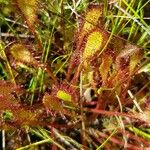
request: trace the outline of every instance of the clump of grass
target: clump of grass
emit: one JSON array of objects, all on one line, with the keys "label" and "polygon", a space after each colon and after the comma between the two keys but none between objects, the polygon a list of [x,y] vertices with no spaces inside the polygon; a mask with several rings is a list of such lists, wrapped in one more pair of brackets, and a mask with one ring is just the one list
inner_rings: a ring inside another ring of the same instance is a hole
[{"label": "clump of grass", "polygon": [[3,10],[0,16],[1,20],[0,29],[0,105],[0,126],[2,134],[2,147],[8,149],[15,149],[19,150],[28,149],[76,149],[74,150],[83,149],[144,149],[150,147],[149,139],[150,141],[149,123],[150,125],[149,76],[150,71],[149,64],[149,41],[150,31],[145,8],[148,6],[148,1],[136,1],[132,0],[128,2],[124,0],[116,1],[110,1],[104,0],[100,2],[97,0],[93,0],[90,4],[88,0],[69,1],[65,0],[60,1],[34,0],[27,1],[23,0],[14,0],[10,1],[1,1],[2,6],[10,11]]}]

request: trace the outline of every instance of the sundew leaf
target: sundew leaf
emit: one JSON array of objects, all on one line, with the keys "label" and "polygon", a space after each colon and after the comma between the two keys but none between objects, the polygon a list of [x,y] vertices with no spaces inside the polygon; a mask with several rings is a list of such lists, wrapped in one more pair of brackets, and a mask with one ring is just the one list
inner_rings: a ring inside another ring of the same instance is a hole
[{"label": "sundew leaf", "polygon": [[111,64],[113,63],[112,57],[109,55],[105,53],[104,54],[102,58],[102,62],[99,69],[100,70],[101,78],[102,76],[102,80],[104,83],[107,79]]},{"label": "sundew leaf", "polygon": [[91,30],[95,28],[96,24],[97,25],[100,18],[101,16],[102,18],[103,11],[103,7],[101,6],[95,5],[91,5],[87,11],[86,16],[85,14],[85,19],[82,29],[82,33],[80,34],[83,34],[83,32],[87,32],[86,33]]},{"label": "sundew leaf", "polygon": [[100,32],[96,31],[97,32],[94,32],[90,34],[89,35],[87,39],[87,40],[83,54],[83,59],[86,59],[94,55],[99,49],[101,45],[103,38],[102,34]]},{"label": "sundew leaf", "polygon": [[143,57],[143,55],[141,49],[134,45],[127,43],[129,44],[126,44],[124,49],[121,51],[117,57],[116,62],[117,65],[119,66],[118,64],[122,65],[122,64],[121,60],[123,59],[128,61],[129,63],[129,65],[127,66],[129,69],[129,73],[131,74],[134,70],[137,65]]},{"label": "sundew leaf", "polygon": [[13,83],[0,80],[0,113],[4,113],[2,112],[6,110],[10,110],[10,111],[19,107],[18,98],[18,97],[22,92],[21,88],[18,86],[17,86],[14,84]]},{"label": "sundew leaf", "polygon": [[16,86],[15,84],[8,82],[0,80],[0,96],[7,98],[5,99],[13,100],[14,98],[13,92],[14,94],[14,92],[19,93],[19,86]]},{"label": "sundew leaf", "polygon": [[[0,104],[0,116],[1,114],[2,118],[0,118],[0,127],[5,128],[5,122],[8,126],[9,124],[11,129],[11,122],[9,121],[13,121],[13,124],[16,129],[19,126],[28,125],[33,126],[37,125],[36,126],[40,124],[42,125],[43,123],[40,121],[39,120],[40,113],[36,113],[35,111],[28,109],[26,109],[17,102],[14,103],[14,102],[7,99],[3,99],[3,104],[1,101]],[[9,130],[9,125],[8,128]]]},{"label": "sundew leaf", "polygon": [[38,4],[39,0],[15,0],[16,3],[19,9],[23,15],[26,19],[28,24],[31,26],[33,26],[36,20],[36,13],[38,8]]},{"label": "sundew leaf", "polygon": [[84,17],[85,18],[79,30],[81,31],[78,34],[77,48],[80,48],[81,45],[85,36],[91,31],[94,29],[95,29],[99,22],[99,20],[102,16],[103,12],[103,8],[102,5],[89,5],[89,7]]},{"label": "sundew leaf", "polygon": [[[124,94],[120,91],[124,89],[125,89],[124,85],[119,83],[126,82],[127,85],[129,85],[130,80],[127,80],[132,74],[135,70],[136,67],[140,61],[143,56],[141,49],[136,46],[129,43],[128,42],[117,56],[115,56],[115,59],[111,59],[114,61],[112,62],[114,67],[113,68],[109,68],[109,70],[113,73],[109,74],[107,82],[107,86],[112,87],[119,87],[116,90],[119,96],[119,92],[121,94]],[[105,73],[106,72],[104,67],[103,66],[104,73],[102,69],[101,68],[102,80]],[[103,55],[103,57],[107,57],[104,55]],[[105,58],[102,58],[102,59],[103,60]],[[119,85],[121,86],[118,86]]]},{"label": "sundew leaf", "polygon": [[[99,45],[96,45],[96,49],[92,48],[92,45],[93,47],[95,42],[92,36],[95,36],[96,39],[98,36],[98,40],[96,44],[99,42],[101,42],[98,44],[101,44],[103,39],[102,38],[104,34],[103,34],[103,30],[99,27],[98,26],[100,19],[103,15],[103,5],[89,5],[87,10],[85,14],[86,15],[83,15],[84,18],[86,18],[81,21],[81,24],[78,31],[76,35],[76,49],[73,55],[72,55],[70,63],[68,69],[68,75],[67,77],[68,79],[71,74],[71,70],[74,69],[71,67],[73,67],[80,63],[80,57],[82,52],[83,56],[83,60],[90,56],[91,58],[94,53],[99,50],[97,48],[98,46]],[[102,32],[101,34],[99,33],[91,33],[95,30],[102,30],[99,32]],[[91,51],[95,50],[94,51],[94,52]],[[89,37],[89,42],[88,40]],[[86,51],[85,49],[86,46]],[[88,62],[83,62],[86,63]],[[94,34],[96,35],[93,35]],[[89,47],[91,48],[88,48]],[[91,50],[88,50],[89,49]]]},{"label": "sundew leaf", "polygon": [[104,46],[107,39],[107,37],[104,32],[103,32],[100,30],[94,30],[94,31],[90,33],[87,37],[86,41],[85,40],[85,44],[86,42],[84,50],[83,51],[83,61],[87,59],[92,58],[95,54],[101,50],[102,50],[103,46]]},{"label": "sundew leaf", "polygon": [[61,102],[56,98],[53,97],[47,93],[46,93],[43,98],[43,100],[42,100],[45,107],[53,111],[60,112],[64,112],[64,109]]},{"label": "sundew leaf", "polygon": [[[48,94],[49,93],[46,93],[43,98],[43,100],[42,100],[45,107],[47,109],[50,111],[54,112],[55,113],[66,114],[64,115],[72,116],[75,114],[67,109],[65,109],[64,105],[56,96]],[[64,97],[67,98],[65,96],[67,96],[63,93],[65,95]],[[64,101],[67,102],[69,101]],[[62,94],[61,95],[62,97]]]},{"label": "sundew leaf", "polygon": [[37,124],[41,122],[38,121],[38,114],[36,114],[36,113],[29,110],[23,109],[25,108],[21,108],[19,109],[14,111],[14,115],[15,121],[17,121],[21,126],[26,125],[32,125],[30,126],[35,125],[39,125]]},{"label": "sundew leaf", "polygon": [[[34,113],[31,107],[28,107],[24,105],[21,105],[19,98],[21,94],[21,89],[19,89],[19,86],[17,86],[9,82],[4,81],[0,81],[0,118],[0,127],[4,129],[8,129],[13,128],[10,126],[13,126],[17,128],[18,124],[19,126],[26,125],[37,125],[42,123],[38,120],[40,118],[38,118],[41,112],[39,111],[35,111],[35,109],[34,108]],[[13,125],[11,125],[11,121],[13,121]]]},{"label": "sundew leaf", "polygon": [[140,49],[136,49],[138,50],[131,56],[130,61],[129,67],[130,73],[132,73],[136,67],[137,65],[143,57],[142,52],[141,53]]},{"label": "sundew leaf", "polygon": [[[15,123],[13,124],[19,125],[28,124],[32,123],[31,124],[35,121],[36,121],[35,115],[29,111],[22,108],[19,102],[17,97],[19,97],[19,91],[19,87],[9,82],[4,81],[0,81],[0,116],[1,114],[2,118],[0,118],[0,127],[9,129],[9,121],[13,121]],[[8,125],[8,127],[6,124],[5,126],[5,120]],[[3,124],[1,123],[4,122]],[[11,128],[11,123],[10,126]]]},{"label": "sundew leaf", "polygon": [[64,101],[68,101],[71,102],[71,95],[65,92],[66,91],[59,90],[57,93],[57,97],[62,100]]},{"label": "sundew leaf", "polygon": [[10,47],[10,52],[15,60],[19,62],[21,62],[29,64],[37,64],[36,60],[34,58],[31,54],[29,50],[22,44],[15,44]]}]

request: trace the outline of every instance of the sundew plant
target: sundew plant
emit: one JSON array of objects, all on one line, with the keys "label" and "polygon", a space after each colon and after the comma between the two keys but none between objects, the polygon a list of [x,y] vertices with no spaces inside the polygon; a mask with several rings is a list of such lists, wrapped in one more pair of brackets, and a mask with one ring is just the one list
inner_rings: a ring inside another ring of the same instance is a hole
[{"label": "sundew plant", "polygon": [[54,150],[146,150],[150,149],[150,57],[150,0],[46,0],[0,0],[0,104],[0,149],[9,150],[45,150],[49,149]]}]

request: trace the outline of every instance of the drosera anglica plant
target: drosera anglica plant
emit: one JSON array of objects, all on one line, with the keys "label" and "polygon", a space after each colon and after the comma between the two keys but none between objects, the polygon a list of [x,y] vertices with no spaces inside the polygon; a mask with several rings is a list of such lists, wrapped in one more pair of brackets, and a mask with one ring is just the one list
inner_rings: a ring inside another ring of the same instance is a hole
[{"label": "drosera anglica plant", "polygon": [[[144,55],[144,49],[148,51],[148,35],[138,26],[136,33],[132,24],[137,22],[134,18],[140,15],[139,21],[145,26],[147,26],[142,18],[142,8],[146,4],[142,1],[137,4],[133,2],[128,4],[126,1],[114,2],[105,1],[101,4],[89,4],[83,16],[78,14],[78,10],[82,10],[87,4],[85,1],[82,6],[82,2],[78,1],[69,2],[65,0],[60,2],[55,0],[51,2],[36,0],[12,0],[15,15],[18,14],[24,20],[18,20],[25,23],[29,31],[23,33],[33,35],[32,40],[28,39],[13,39],[13,42],[9,39],[4,38],[3,45],[0,50],[0,68],[5,74],[5,82],[3,76],[1,76],[0,87],[0,126],[7,138],[6,143],[17,141],[15,144],[7,144],[6,148],[11,149],[34,149],[39,148],[42,144],[42,149],[102,149],[100,148],[109,149],[141,149],[150,147],[149,140],[150,138],[148,129],[150,120],[148,116],[150,103],[148,98],[149,84],[144,85],[149,79],[147,73],[142,71],[142,67],[148,63],[147,54]],[[74,44],[75,46],[71,45],[71,36],[65,34],[68,28],[72,33],[76,24],[74,23],[78,17],[81,22],[79,26],[76,30]],[[13,25],[9,26],[10,32],[14,31],[18,34],[23,31],[22,26],[17,26]],[[126,17],[125,14],[133,13],[132,18],[119,18],[119,16]],[[8,136],[9,131],[12,135],[12,138]],[[43,36],[49,35],[48,40]],[[145,34],[140,38],[138,36],[142,34]],[[113,18],[115,13],[116,19]],[[123,14],[122,11],[127,13]],[[135,37],[133,41],[131,39]]]},{"label": "drosera anglica plant", "polygon": [[[68,72],[67,79],[71,78],[70,77],[70,75],[72,68],[73,68],[78,65],[79,65],[82,53],[83,50],[82,50],[84,46],[83,46],[87,41],[84,42],[85,38],[89,38],[87,37],[92,31],[92,30],[94,31],[98,25],[99,21],[102,17],[103,11],[103,6],[101,5],[102,6],[94,5],[89,5],[89,7],[87,11],[83,17],[85,18],[84,21],[81,17],[81,21],[80,26],[76,34],[77,34],[76,36],[77,38],[75,42],[76,43],[75,47],[76,49],[71,58],[71,63],[70,61]],[[102,36],[101,37],[102,39]]]}]

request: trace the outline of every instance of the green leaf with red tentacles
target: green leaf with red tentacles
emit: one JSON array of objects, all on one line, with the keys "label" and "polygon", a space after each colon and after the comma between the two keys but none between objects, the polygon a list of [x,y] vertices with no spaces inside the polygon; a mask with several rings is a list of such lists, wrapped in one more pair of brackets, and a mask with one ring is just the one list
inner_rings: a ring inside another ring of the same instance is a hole
[{"label": "green leaf with red tentacles", "polygon": [[87,62],[94,59],[94,58],[96,59],[98,54],[99,54],[104,47],[106,43],[108,38],[107,33],[104,32],[100,29],[96,29],[92,31],[90,31],[92,32],[88,34],[84,40],[85,43],[82,46],[83,50],[82,48],[83,55],[81,61],[82,63],[82,61],[86,63],[89,63]]},{"label": "green leaf with red tentacles", "polygon": [[102,17],[103,13],[103,7],[99,5],[89,5],[89,7],[86,12],[85,16],[85,20],[82,26],[81,33],[81,35],[84,35],[96,27],[94,26],[97,26],[100,18]]},{"label": "green leaf with red tentacles", "polygon": [[28,48],[22,44],[18,43],[17,44],[13,44],[10,48],[10,52],[14,59],[18,62],[20,62],[25,63],[31,65],[35,65],[36,64],[37,65],[38,64],[34,57],[32,55]]},{"label": "green leaf with red tentacles", "polygon": [[[65,99],[64,103],[65,102],[69,102],[67,101],[68,99],[69,98],[71,97],[68,97],[68,93],[67,96],[65,92],[60,92],[62,93],[57,93],[57,97],[56,95],[51,95],[47,93],[44,95],[43,100],[42,100],[45,107],[47,109],[52,112],[56,114],[61,114],[73,117],[74,116],[74,112],[69,111],[67,108],[64,107],[67,106],[63,103],[62,102],[63,99]],[[59,99],[58,98],[58,97],[62,99],[61,100]],[[67,100],[66,99],[67,97]]]},{"label": "green leaf with red tentacles", "polygon": [[[17,86],[14,84],[13,83],[0,80],[0,96],[12,101],[15,99],[14,93],[20,94],[18,93],[22,90],[18,87],[20,86]],[[0,105],[0,106],[1,107],[3,104]],[[0,102],[3,103],[1,100]]]},{"label": "green leaf with red tentacles", "polygon": [[61,102],[59,101],[60,100],[52,96],[47,93],[46,93],[43,98],[43,100],[42,100],[45,107],[52,111],[55,111],[59,113],[60,111],[60,113],[64,113],[64,109]]},{"label": "green leaf with red tentacles", "polygon": [[38,7],[39,0],[14,0],[17,6],[21,12],[23,16],[24,16],[26,20],[29,25],[30,26],[34,26],[35,20],[36,22],[37,15],[36,15]]},{"label": "green leaf with red tentacles", "polygon": [[103,13],[103,6],[101,5],[89,5],[89,7],[84,16],[85,19],[84,20],[81,24],[80,28],[79,29],[80,32],[78,32],[77,37],[78,37],[77,40],[78,38],[77,43],[77,47],[78,51],[80,49],[82,44],[83,44],[84,37],[88,34],[90,33],[90,31],[94,30],[97,26],[101,17],[102,17]]},{"label": "green leaf with red tentacles", "polygon": [[86,19],[82,20],[79,30],[79,31],[76,36],[77,36],[76,46],[76,50],[79,51],[82,46],[85,36],[87,36],[87,34],[88,34],[93,30],[96,28],[99,23],[99,21],[103,14],[103,6],[101,5],[102,6],[98,5],[89,5],[88,9],[85,14],[84,17]]},{"label": "green leaf with red tentacles", "polygon": [[84,51],[83,52],[83,60],[90,58],[99,50],[100,50],[102,43],[104,40],[104,38],[101,32],[99,31],[95,31],[93,32],[88,35]]}]

